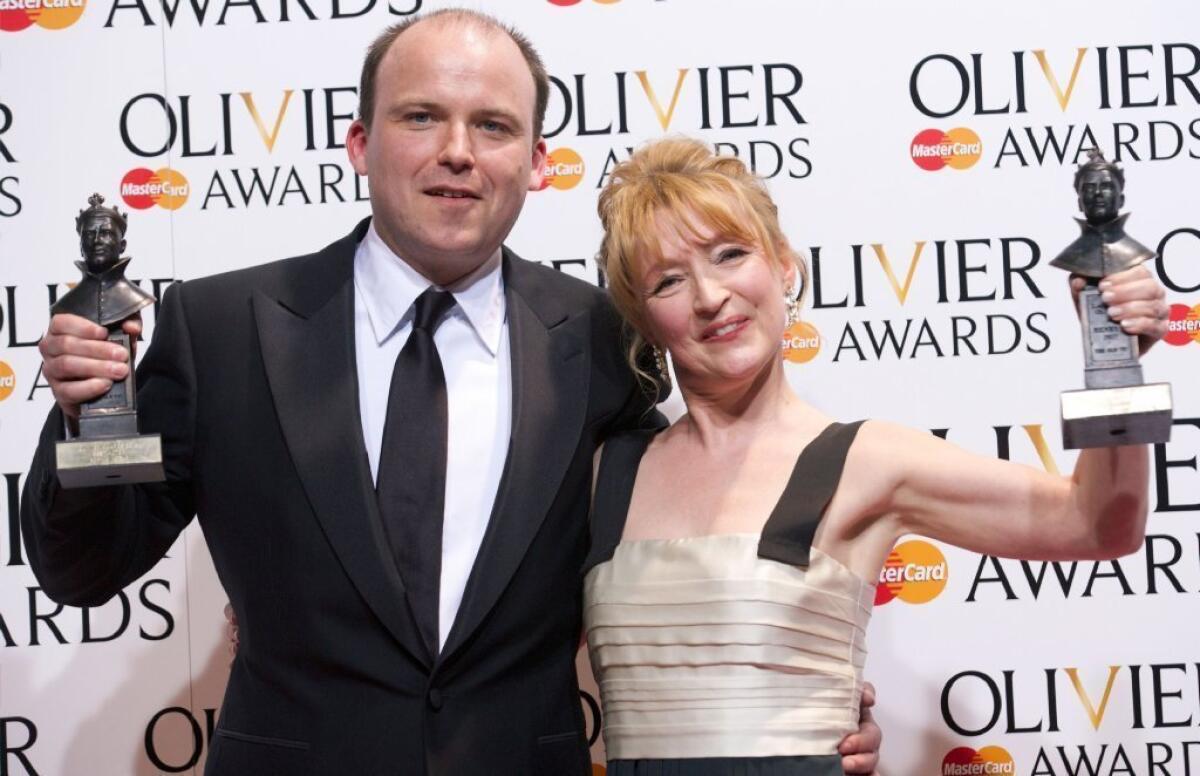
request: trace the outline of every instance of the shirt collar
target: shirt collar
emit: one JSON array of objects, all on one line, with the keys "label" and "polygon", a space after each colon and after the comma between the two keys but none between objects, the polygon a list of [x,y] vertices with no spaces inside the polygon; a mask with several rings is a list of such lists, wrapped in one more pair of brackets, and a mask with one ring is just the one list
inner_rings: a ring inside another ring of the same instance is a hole
[{"label": "shirt collar", "polygon": [[[354,274],[356,293],[363,302],[377,346],[389,339],[411,313],[416,298],[433,284],[393,252],[382,240],[372,222],[355,255]],[[444,289],[451,293],[457,304],[456,313],[464,316],[480,341],[494,357],[498,353],[506,309],[501,262],[501,253],[498,248],[493,256],[471,273]]]}]

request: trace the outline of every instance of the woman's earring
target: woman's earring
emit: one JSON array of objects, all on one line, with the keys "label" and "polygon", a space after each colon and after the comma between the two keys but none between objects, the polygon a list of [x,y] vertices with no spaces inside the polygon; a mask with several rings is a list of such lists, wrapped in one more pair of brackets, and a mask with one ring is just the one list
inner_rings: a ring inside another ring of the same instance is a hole
[{"label": "woman's earring", "polygon": [[785,291],[785,298],[787,305],[787,312],[786,325],[790,327],[800,321],[801,315],[801,305],[799,292],[794,295]]},{"label": "woman's earring", "polygon": [[660,380],[665,385],[670,385],[670,375],[666,355],[664,351],[657,346],[652,346],[652,351]]}]

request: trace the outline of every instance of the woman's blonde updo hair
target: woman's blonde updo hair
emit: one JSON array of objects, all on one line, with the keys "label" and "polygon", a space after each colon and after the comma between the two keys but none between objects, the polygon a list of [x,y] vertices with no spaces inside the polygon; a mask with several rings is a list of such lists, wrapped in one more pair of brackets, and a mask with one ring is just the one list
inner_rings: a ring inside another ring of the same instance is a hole
[{"label": "woman's blonde updo hair", "polygon": [[632,331],[627,358],[638,377],[657,391],[667,377],[653,375],[643,367],[647,338],[644,291],[639,280],[647,267],[660,260],[659,227],[665,224],[697,236],[703,227],[716,233],[719,237],[757,246],[782,269],[793,263],[800,273],[802,294],[808,284],[805,263],[790,247],[780,227],[777,209],[761,178],[749,171],[743,162],[735,157],[717,155],[701,141],[683,138],[663,138],[641,147],[626,161],[616,166],[599,198],[598,211],[605,232],[597,260],[616,307]]}]

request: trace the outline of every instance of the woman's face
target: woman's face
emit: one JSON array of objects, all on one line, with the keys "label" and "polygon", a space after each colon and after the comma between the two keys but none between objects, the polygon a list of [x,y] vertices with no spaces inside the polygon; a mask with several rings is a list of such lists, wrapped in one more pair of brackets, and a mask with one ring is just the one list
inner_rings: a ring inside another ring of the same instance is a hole
[{"label": "woman's face", "polygon": [[758,375],[765,366],[778,359],[786,315],[785,291],[793,286],[795,268],[783,269],[758,245],[723,237],[693,216],[687,220],[698,227],[695,231],[685,228],[675,219],[661,219],[658,234],[661,262],[647,262],[639,279],[649,341],[670,352],[679,383],[698,389],[718,388],[724,382],[740,382]]}]

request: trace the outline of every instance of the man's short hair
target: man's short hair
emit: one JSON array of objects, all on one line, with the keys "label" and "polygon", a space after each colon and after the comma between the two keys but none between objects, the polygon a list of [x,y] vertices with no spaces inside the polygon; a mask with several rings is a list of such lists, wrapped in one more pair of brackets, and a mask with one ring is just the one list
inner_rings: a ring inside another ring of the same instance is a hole
[{"label": "man's short hair", "polygon": [[375,88],[379,66],[391,46],[399,36],[418,23],[440,19],[442,23],[451,22],[473,24],[490,31],[505,34],[515,43],[527,64],[535,84],[535,104],[533,118],[533,136],[535,141],[541,137],[549,95],[549,80],[543,61],[528,38],[511,26],[490,15],[475,10],[450,8],[411,17],[387,28],[372,42],[367,51],[360,76],[359,99],[359,118],[369,131],[374,117]]}]

